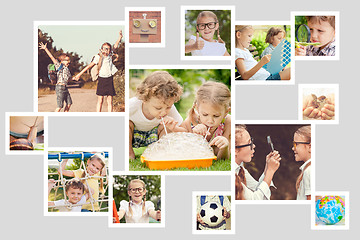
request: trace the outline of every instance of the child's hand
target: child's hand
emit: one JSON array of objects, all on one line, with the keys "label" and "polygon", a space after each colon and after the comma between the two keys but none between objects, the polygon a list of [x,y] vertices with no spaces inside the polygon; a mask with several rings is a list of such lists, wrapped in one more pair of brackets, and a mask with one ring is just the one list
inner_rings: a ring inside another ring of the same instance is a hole
[{"label": "child's hand", "polygon": [[121,40],[123,36],[122,31],[121,29],[119,32],[119,37]]},{"label": "child's hand", "polygon": [[262,65],[264,65],[268,63],[271,59],[271,54],[267,54],[269,55],[264,55],[261,59],[260,61]]},{"label": "child's hand", "polygon": [[47,47],[47,43],[43,44],[45,43],[40,42],[39,44],[39,48],[43,50],[45,50]]},{"label": "child's hand", "polygon": [[48,189],[51,189],[55,187],[56,183],[57,182],[53,179],[49,179],[48,182]]},{"label": "child's hand", "polygon": [[335,105],[334,94],[331,94],[327,96],[327,102],[321,110],[321,119],[324,120],[331,120],[335,115]]},{"label": "child's hand", "polygon": [[321,116],[321,112],[316,108],[315,109],[312,105],[313,99],[314,98],[310,95],[303,99],[303,116],[309,118],[317,118]]},{"label": "child's hand", "polygon": [[276,172],[279,167],[280,167],[280,163],[281,159],[279,152],[275,150],[276,151],[274,151],[270,153],[266,156],[266,162],[265,171],[271,171],[272,173]]},{"label": "child's hand", "polygon": [[75,75],[72,79],[73,80],[79,81],[80,77],[79,75]]},{"label": "child's hand", "polygon": [[224,218],[228,219],[230,217],[230,213],[227,211],[225,207],[223,207],[224,211],[223,214]]},{"label": "child's hand", "polygon": [[214,145],[220,149],[221,149],[225,148],[229,146],[229,142],[227,138],[222,136],[218,136],[214,138],[209,144],[210,146]]},{"label": "child's hand", "polygon": [[307,47],[300,45],[299,46],[295,48],[295,56],[306,56],[306,50],[305,48]]},{"label": "child's hand", "polygon": [[195,41],[194,46],[196,50],[200,50],[203,49],[204,45],[205,44],[203,40],[199,39],[199,34],[197,31],[196,38],[196,43]]},{"label": "child's hand", "polygon": [[162,211],[158,210],[156,212],[156,220],[160,222],[161,222],[161,212]]},{"label": "child's hand", "polygon": [[225,44],[225,43],[221,38],[219,33],[219,29],[218,28],[218,33],[217,38],[218,36],[218,42],[221,43]]},{"label": "child's hand", "polygon": [[197,220],[199,223],[204,225],[205,223],[201,218],[199,213],[197,213]]},{"label": "child's hand", "polygon": [[200,135],[205,136],[207,132],[207,127],[203,124],[199,124],[197,125],[192,129],[193,133],[199,134]]},{"label": "child's hand", "polygon": [[162,119],[162,120],[168,130],[169,129],[170,131],[174,131],[174,129],[176,126],[178,122],[174,119],[171,117],[167,116]]}]

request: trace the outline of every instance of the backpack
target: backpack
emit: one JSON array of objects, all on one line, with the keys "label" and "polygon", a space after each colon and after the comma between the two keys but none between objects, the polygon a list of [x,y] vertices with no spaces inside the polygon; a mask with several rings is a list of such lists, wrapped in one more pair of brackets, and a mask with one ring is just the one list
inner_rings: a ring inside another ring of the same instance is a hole
[{"label": "backpack", "polygon": [[48,73],[48,77],[49,81],[53,84],[56,84],[57,82],[57,72],[61,70],[63,68],[63,64],[60,64],[59,68],[57,69],[56,70],[55,64],[49,64],[47,67]]},{"label": "backpack", "polygon": [[[205,204],[206,202],[205,203],[206,196],[201,196],[200,199],[200,204],[201,206]],[[220,202],[223,207],[224,196],[220,195],[219,196]]]}]

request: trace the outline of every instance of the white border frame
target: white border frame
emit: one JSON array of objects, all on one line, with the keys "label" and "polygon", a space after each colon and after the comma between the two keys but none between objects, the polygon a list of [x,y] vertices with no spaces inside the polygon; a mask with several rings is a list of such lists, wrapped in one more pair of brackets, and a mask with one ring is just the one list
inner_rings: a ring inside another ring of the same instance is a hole
[{"label": "white border frame", "polygon": [[[165,33],[166,35],[165,23],[166,19],[165,18],[165,7],[125,7],[125,16],[126,42],[126,46],[133,48],[163,48],[166,46],[165,41]],[[130,43],[129,34],[129,26],[130,28],[129,21],[129,12],[132,11],[160,11],[161,13],[161,42],[159,43]]]},{"label": "white border frame", "polygon": [[[350,222],[350,205],[349,192],[345,191],[316,191],[314,197],[311,201],[311,229],[314,230],[349,230]],[[316,219],[316,213],[315,211],[316,207],[315,196],[321,196],[330,195],[341,196],[345,196],[345,225],[320,225],[316,226],[315,224],[316,222],[315,217]]]},{"label": "white border frame", "polygon": [[[62,151],[66,152],[73,151],[102,152],[107,151],[109,155],[108,156],[108,174],[109,180],[111,177],[111,172],[113,160],[113,149],[108,147],[49,147],[44,153],[44,176],[43,180],[44,194],[43,198],[44,202],[43,206],[44,216],[82,216],[80,217],[87,216],[108,216],[110,209],[110,192],[108,198],[108,212],[49,212],[47,203],[48,201],[48,155],[49,151]],[[109,181],[108,190],[111,185]]]},{"label": "white border frame", "polygon": [[[232,57],[233,70],[232,71],[232,81],[237,85],[294,85],[295,83],[295,65],[296,67],[294,55],[295,57],[294,42],[292,38],[291,39],[290,43],[291,45],[291,68],[290,73],[291,71],[291,76],[290,80],[275,80],[271,81],[261,80],[235,80],[235,53]],[[286,25],[290,26],[291,35],[292,37],[293,31],[293,26],[292,26],[290,21],[235,21],[235,25],[266,25],[270,26],[275,25]],[[235,40],[235,35],[234,37],[234,42]],[[234,50],[235,52],[235,48],[234,46]]]},{"label": "white border frame", "polygon": [[[316,125],[311,123],[303,122],[305,121],[289,120],[248,120],[240,121],[235,121],[234,130],[236,124],[254,125],[256,124],[261,125],[293,125],[298,124],[307,125],[311,124],[311,143],[312,147],[311,156],[311,196],[313,197],[315,193],[315,189],[316,161],[315,157],[316,155]],[[311,204],[311,200],[270,200],[266,201],[258,200],[235,200],[235,176],[233,173],[231,176],[231,187],[232,199],[234,199],[235,204],[244,205],[250,204],[255,205],[259,204],[270,205],[286,205]],[[237,165],[234,160],[232,163],[232,169],[236,169]],[[235,134],[234,137],[235,140]],[[234,145],[236,144],[231,144]]]},{"label": "white border frame", "polygon": [[[235,223],[236,215],[234,199],[230,192],[228,191],[193,191],[192,194],[192,215],[191,219],[192,223],[192,234],[197,235],[224,235],[235,234]],[[230,210],[231,216],[231,230],[196,230],[197,201],[196,197],[200,195],[217,195],[230,196],[231,198],[231,212]]]},{"label": "white border frame", "polygon": [[295,16],[335,16],[335,39],[336,45],[335,56],[295,56],[295,60],[340,60],[340,12],[338,11],[291,11],[290,16],[291,14],[292,35],[291,33],[292,38],[292,42],[296,43],[295,42],[295,35],[296,31],[295,26]]},{"label": "white border frame", "polygon": [[[47,142],[48,140],[48,117],[45,115],[40,113],[34,112],[5,112],[5,141],[5,154],[8,155],[43,155],[45,152],[48,146]],[[44,149],[43,151],[39,150],[10,150],[9,148],[10,140],[9,135],[10,137],[10,117],[12,116],[40,116],[44,118]]]},{"label": "white border frame", "polygon": [[[230,66],[226,65],[130,65],[127,72],[126,76],[128,76],[127,82],[129,85],[130,77],[130,70],[135,69],[192,69],[196,70],[201,69],[229,69],[231,72]],[[165,175],[208,175],[217,176],[221,175],[223,176],[230,175],[232,171],[186,171],[164,170],[156,170],[155,172],[164,174]],[[127,130],[127,126],[125,126],[125,155],[126,153],[125,162],[125,171],[130,172],[136,172],[140,175],[139,173],[145,173],[148,171],[129,171],[129,131]],[[129,123],[129,116],[128,111],[125,117],[125,123]],[[128,99],[126,99],[126,109],[128,109]],[[128,95],[129,91],[126,91]],[[232,98],[231,100],[233,100],[233,96]]]},{"label": "white border frame", "polygon": [[[339,111],[340,106],[339,102],[339,84],[299,84],[298,87],[298,119],[304,122],[304,123],[323,124],[339,124],[339,120],[340,116],[339,117],[340,109]],[[311,120],[313,119],[308,120],[304,120],[303,117],[303,90],[307,88],[320,88],[318,89],[324,88],[333,89],[335,97],[335,119],[333,120]]]},{"label": "white border frame", "polygon": [[[109,175],[109,186],[108,190],[109,194],[109,204],[108,227],[111,228],[165,228],[166,203],[165,198],[165,176],[162,174],[158,172],[147,172],[125,171],[112,171]],[[113,197],[113,176],[115,176],[116,175],[139,175],[137,176],[146,175],[155,175],[160,176],[161,180],[161,188],[160,186],[161,192],[161,222],[159,223],[138,223],[134,224],[130,223],[113,223],[113,203],[112,205]]]},{"label": "white border frame", "polygon": [[[33,60],[34,58],[33,69],[34,74],[33,77],[34,86],[33,93],[34,91],[33,102],[33,111],[39,113],[49,116],[124,116],[126,112],[99,112],[101,113],[95,112],[39,112],[38,109],[38,80],[37,82],[38,76],[38,27],[41,25],[66,26],[66,25],[70,26],[79,25],[93,25],[100,26],[105,25],[124,26],[125,32],[127,31],[125,21],[33,21]],[[127,37],[125,34],[125,57],[124,61],[125,69],[125,74],[126,72],[126,68],[128,64],[128,59],[129,61],[128,54]],[[124,78],[126,79],[126,73]],[[126,90],[126,83],[125,88]]]},{"label": "white border frame", "polygon": [[[233,24],[235,21],[235,6],[233,5],[226,5],[218,6],[214,5],[210,6],[205,5],[203,6],[183,6],[183,4],[180,8],[180,59],[183,60],[200,60],[204,61],[211,60],[227,60],[227,61],[231,60],[234,55],[234,49],[235,44],[234,40],[235,36],[235,25]],[[231,56],[185,56],[185,12],[188,10],[230,10],[231,12]]]}]

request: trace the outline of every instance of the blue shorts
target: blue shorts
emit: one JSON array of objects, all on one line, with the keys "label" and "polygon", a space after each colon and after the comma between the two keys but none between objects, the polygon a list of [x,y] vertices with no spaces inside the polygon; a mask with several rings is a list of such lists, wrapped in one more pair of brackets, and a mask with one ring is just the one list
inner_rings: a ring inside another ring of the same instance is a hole
[{"label": "blue shorts", "polygon": [[278,73],[274,73],[276,74],[272,74],[265,80],[269,81],[267,80],[281,80],[280,74]]},{"label": "blue shorts", "polygon": [[67,87],[65,85],[61,85],[57,84],[55,88],[57,99],[57,105],[59,108],[63,108],[63,103],[65,100],[66,105],[70,105],[72,104],[72,100],[69,92]]}]

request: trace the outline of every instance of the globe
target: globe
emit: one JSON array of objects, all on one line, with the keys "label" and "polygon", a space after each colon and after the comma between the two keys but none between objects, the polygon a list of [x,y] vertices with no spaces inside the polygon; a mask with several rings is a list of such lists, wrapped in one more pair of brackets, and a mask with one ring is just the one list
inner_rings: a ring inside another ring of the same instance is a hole
[{"label": "globe", "polygon": [[325,196],[316,201],[316,213],[319,219],[325,223],[326,224],[332,225],[337,223],[342,220],[345,215],[345,203],[343,198],[339,196]]}]

